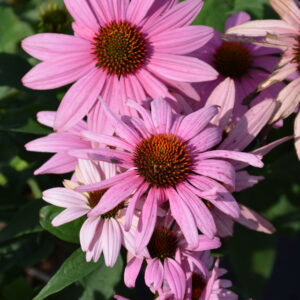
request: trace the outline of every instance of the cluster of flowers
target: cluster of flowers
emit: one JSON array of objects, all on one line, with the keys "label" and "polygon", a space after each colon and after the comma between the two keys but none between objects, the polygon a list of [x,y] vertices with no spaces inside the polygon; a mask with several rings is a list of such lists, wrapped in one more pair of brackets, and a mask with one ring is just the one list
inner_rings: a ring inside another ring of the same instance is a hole
[{"label": "cluster of flowers", "polygon": [[[275,147],[292,137],[286,137],[248,152],[243,152],[267,124],[282,126],[281,120],[297,110],[300,98],[298,69],[300,62],[300,10],[292,0],[269,0],[284,20],[250,21],[249,14],[242,12],[231,16],[226,23],[226,33],[234,34],[223,40],[220,33],[210,27],[190,25],[199,13],[203,4],[201,0],[90,0],[65,0],[65,4],[73,19],[74,36],[50,33],[39,34],[26,38],[22,44],[25,52],[42,61],[23,77],[24,85],[33,89],[52,89],[74,82],[62,100],[57,112],[44,111],[37,114],[39,122],[54,129],[54,133],[26,144],[27,150],[56,153],[35,174],[75,172],[71,179],[63,182],[64,187],[52,188],[43,192],[43,200],[66,209],[53,220],[53,227],[86,216],[80,232],[80,243],[88,261],[97,261],[103,252],[106,265],[111,267],[115,264],[122,245],[128,250],[128,259],[124,274],[125,285],[133,288],[143,263],[146,262],[145,282],[157,299],[237,299],[237,295],[228,289],[231,285],[230,281],[218,278],[227,273],[210,254],[210,250],[221,246],[220,238],[232,236],[235,221],[258,232],[272,233],[275,229],[268,221],[249,208],[237,202],[232,194],[253,186],[264,177],[251,175],[244,169],[248,166],[263,167],[262,157]],[[236,35],[255,36],[254,43],[244,42]],[[298,113],[295,128],[296,136],[300,133],[300,118]],[[291,82],[287,85],[279,81],[288,78]],[[279,56],[282,50],[286,51],[279,62]],[[300,142],[295,140],[299,155]],[[257,92],[257,97],[247,98]]]}]

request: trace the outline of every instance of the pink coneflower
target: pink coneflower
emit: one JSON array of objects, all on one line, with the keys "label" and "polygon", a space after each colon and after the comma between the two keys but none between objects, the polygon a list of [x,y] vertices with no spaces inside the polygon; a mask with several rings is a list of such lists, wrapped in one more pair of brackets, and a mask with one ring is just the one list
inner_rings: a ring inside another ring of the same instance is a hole
[{"label": "pink coneflower", "polygon": [[[270,122],[273,123],[280,119],[284,119],[293,113],[298,108],[300,100],[300,79],[299,75],[300,65],[300,36],[299,32],[300,26],[300,10],[297,4],[292,0],[268,0],[276,12],[281,16],[282,20],[258,20],[246,23],[230,29],[226,32],[239,35],[258,36],[266,36],[266,46],[273,47],[277,47],[283,51],[284,53],[281,60],[272,75],[259,86],[261,90],[266,88],[276,82],[284,80],[290,75],[294,75],[293,73],[298,72],[293,81],[286,86],[278,95],[277,100],[280,104],[279,108]],[[299,123],[300,115],[296,117],[294,130],[295,134],[295,145],[297,154],[300,160],[300,128]]]},{"label": "pink coneflower", "polygon": [[220,247],[221,244],[218,238],[210,239],[202,235],[199,236],[199,241],[197,247],[191,250],[182,235],[180,231],[170,229],[162,227],[156,227],[152,235],[149,243],[147,247],[148,251],[146,252],[145,257],[133,257],[129,260],[124,273],[124,278],[125,284],[129,287],[134,287],[136,279],[142,265],[144,258],[146,259],[147,265],[145,272],[145,282],[154,292],[162,290],[165,281],[172,292],[175,296],[175,299],[183,299],[186,288],[186,283],[185,264],[196,265],[205,277],[207,273],[206,267],[199,258],[195,256],[193,251],[203,251]]},{"label": "pink coneflower", "polygon": [[162,1],[158,0],[100,0],[65,0],[65,5],[75,21],[73,24],[74,36],[59,34],[39,34],[26,38],[22,43],[23,49],[31,55],[43,61],[26,74],[23,79],[23,85],[35,89],[53,89],[76,81],[64,97],[58,109],[53,129],[62,131],[71,127],[84,117],[91,109],[100,94],[113,110],[127,113],[128,108],[123,104],[129,97],[141,102],[148,96],[153,98],[170,96],[166,83],[173,82],[176,87],[181,82],[185,83],[212,80],[216,78],[217,74],[209,65],[195,58],[184,55],[204,45],[212,36],[212,28],[201,26],[189,26],[198,14],[203,4],[203,0],[187,0],[181,3],[173,0]]},{"label": "pink coneflower", "polygon": [[138,227],[136,241],[136,247],[137,253],[148,244],[156,223],[157,206],[164,202],[168,201],[173,216],[183,232],[189,244],[196,246],[198,242],[197,226],[206,236],[214,237],[216,229],[212,216],[205,204],[199,197],[206,199],[225,213],[234,217],[239,217],[240,213],[239,206],[230,193],[235,190],[235,170],[230,160],[241,161],[257,167],[264,166],[259,157],[255,155],[236,151],[218,150],[209,150],[221,141],[221,131],[215,126],[209,125],[210,120],[219,112],[216,106],[206,107],[186,116],[172,113],[170,105],[163,99],[157,99],[151,102],[151,114],[141,106],[133,101],[129,101],[130,105],[140,112],[142,118],[134,117],[122,117],[111,112],[103,100],[102,105],[113,123],[117,136],[109,136],[87,132],[83,132],[83,136],[90,140],[116,147],[118,149],[101,149],[73,150],[68,153],[81,158],[112,162],[127,170],[123,173],[107,180],[91,185],[78,187],[78,191],[91,191],[108,188],[98,205],[88,215],[92,216],[105,213],[133,194],[126,213],[126,230],[130,228],[132,213],[138,199],[146,193],[146,197]]},{"label": "pink coneflower", "polygon": [[[268,48],[243,42],[233,41],[225,41],[221,38],[221,34],[216,30],[214,36],[205,46],[205,48],[195,52],[194,55],[208,63],[216,69],[219,75],[217,79],[209,82],[193,84],[199,93],[202,100],[200,105],[204,105],[209,97],[213,89],[225,81],[228,84],[223,88],[234,95],[234,102],[233,119],[238,118],[248,110],[248,103],[243,103],[244,99],[256,90],[257,86],[268,77],[279,60],[279,58],[273,55],[279,52],[277,48]],[[244,23],[250,20],[250,16],[244,12],[240,12],[233,15],[227,20],[225,28],[227,30],[233,26]],[[251,105],[259,102],[266,98],[271,98],[275,99],[279,91],[284,85],[282,84],[277,84],[271,88],[261,93],[256,97]]]},{"label": "pink coneflower", "polygon": [[[52,204],[66,209],[53,219],[52,226],[59,226],[79,218],[88,214],[101,200],[105,190],[100,190],[89,193],[80,193],[74,190],[79,184],[91,184],[114,176],[116,172],[115,166],[105,163],[96,164],[90,161],[79,160],[75,174],[78,182],[74,182],[67,180],[64,181],[65,188],[52,188],[43,192],[43,199]],[[129,232],[124,231],[124,208],[127,203],[123,201],[109,211],[104,214],[88,217],[83,224],[80,231],[80,241],[82,250],[86,252],[86,260],[89,261],[92,259],[96,262],[103,251],[106,265],[112,267],[115,263],[120,252],[121,244],[124,244],[129,251],[134,251],[134,225]]]}]

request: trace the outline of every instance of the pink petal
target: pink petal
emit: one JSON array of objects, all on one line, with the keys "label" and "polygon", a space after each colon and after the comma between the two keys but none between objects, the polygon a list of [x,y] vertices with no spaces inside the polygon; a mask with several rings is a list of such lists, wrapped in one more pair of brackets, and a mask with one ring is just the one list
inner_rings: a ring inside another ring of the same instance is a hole
[{"label": "pink petal", "polygon": [[43,192],[43,199],[47,202],[56,206],[63,207],[71,208],[72,207],[78,207],[86,211],[89,210],[88,201],[86,197],[82,194],[78,192],[69,189],[63,188],[52,188]]},{"label": "pink petal", "polygon": [[295,119],[294,123],[294,127],[295,143],[295,147],[298,158],[300,161],[300,114],[298,113]]},{"label": "pink petal", "polygon": [[250,21],[251,18],[250,17],[248,13],[244,12],[239,12],[232,15],[227,19],[225,27],[225,31],[234,26],[236,26],[244,23]]},{"label": "pink petal", "polygon": [[254,211],[249,208],[245,206],[240,204],[241,212],[241,216],[237,219],[234,220],[236,221],[244,226],[253,230],[263,232],[268,234],[272,234],[276,231],[275,227],[267,220]]},{"label": "pink petal", "polygon": [[180,196],[193,215],[196,223],[201,232],[211,238],[215,237],[216,231],[216,227],[212,216],[209,210],[205,205],[200,198],[195,195],[188,187],[189,184],[185,183],[181,183],[176,186],[177,191]]},{"label": "pink petal", "polygon": [[210,106],[212,105],[219,106],[219,112],[211,121],[212,124],[218,125],[221,131],[223,131],[227,125],[232,115],[232,113],[235,103],[235,87],[234,80],[228,77],[226,79],[217,85],[217,86],[210,95],[206,102],[205,106]]},{"label": "pink petal", "polygon": [[133,100],[140,102],[138,103],[142,103],[146,100],[146,96],[144,88],[142,86],[135,75],[127,75],[125,82],[126,89],[126,93],[128,97],[128,98],[135,99]]},{"label": "pink petal", "polygon": [[76,53],[63,54],[53,59],[42,62],[37,65],[30,70],[22,79],[24,86],[34,89],[41,90],[45,90],[60,87],[73,82],[83,76],[95,67],[95,63],[90,53],[83,54],[74,52]]},{"label": "pink petal", "polygon": [[170,105],[164,100],[161,98],[159,98],[151,102],[151,113],[154,126],[155,130],[156,129],[157,133],[169,133],[170,129],[172,125],[172,113]]},{"label": "pink petal", "polygon": [[219,147],[221,149],[233,150],[237,151],[241,151],[247,147],[259,133],[261,130],[267,123],[273,114],[275,109],[276,105],[275,101],[271,99],[267,99],[254,106],[243,115],[240,119],[236,125],[229,133],[227,137]]},{"label": "pink petal", "polygon": [[93,162],[88,160],[84,160],[78,159],[78,164],[76,168],[76,180],[82,184],[89,184],[96,183],[100,181],[101,181],[100,170],[98,166]]},{"label": "pink petal", "polygon": [[263,167],[263,164],[259,156],[251,154],[252,153],[245,153],[236,151],[218,150],[211,150],[213,151],[208,151],[197,155],[196,159],[202,160],[212,158],[222,158],[245,162],[249,165],[251,165],[255,167],[259,167],[259,168]]},{"label": "pink petal", "polygon": [[198,237],[197,226],[196,226],[194,218],[190,210],[185,203],[179,196],[176,191],[172,188],[166,190],[167,198],[168,196],[171,212],[171,213],[182,231],[185,238],[187,242],[190,246],[192,248],[197,246],[198,244]]},{"label": "pink petal", "polygon": [[193,171],[201,175],[203,175],[211,178],[223,183],[230,191],[234,191],[235,189],[235,170],[232,164],[226,161],[222,160],[206,159],[208,160],[202,160],[196,163],[194,169],[193,167]]},{"label": "pink petal", "polygon": [[213,80],[217,78],[218,74],[210,65],[196,58],[172,54],[158,53],[153,53],[153,54],[147,68],[149,70],[154,74],[158,73],[170,79],[178,81],[189,82],[197,82],[208,81]]},{"label": "pink petal", "polygon": [[76,166],[77,162],[77,159],[65,153],[58,153],[53,156],[50,159],[34,172],[34,175],[45,174],[49,173],[58,174],[68,173],[74,170]]},{"label": "pink petal", "polygon": [[87,218],[83,224],[80,230],[80,241],[81,247],[83,251],[87,251],[89,248],[91,243],[95,236],[96,231],[99,222],[102,222],[102,219],[99,217],[90,217],[92,218]]},{"label": "pink petal", "polygon": [[36,58],[40,60],[49,60],[54,59],[61,55],[71,54],[75,53],[79,54],[83,57],[92,52],[91,47],[92,47],[91,43],[83,39],[69,35],[52,33],[40,33],[28,37],[22,41],[22,47],[27,53]]},{"label": "pink petal", "polygon": [[204,251],[214,249],[221,247],[221,242],[219,238],[215,237],[212,239],[207,237],[203,235],[199,235],[199,243],[197,247],[193,249],[189,249],[195,251]]},{"label": "pink petal", "polygon": [[133,176],[129,176],[121,182],[113,186],[105,192],[98,204],[92,209],[88,216],[93,216],[103,214],[113,209],[120,203],[130,197],[134,191],[142,184],[143,180],[140,176],[131,177]]},{"label": "pink petal", "polygon": [[183,299],[184,297],[186,282],[185,275],[180,265],[174,260],[170,258],[166,258],[164,261],[164,272],[165,278],[173,293],[174,293],[175,299]]},{"label": "pink petal", "polygon": [[146,191],[148,189],[149,185],[148,183],[143,183],[137,190],[134,194],[130,201],[126,210],[125,221],[125,225],[124,227],[126,231],[129,231],[131,227],[132,221],[132,219],[134,215],[135,208],[137,203]]},{"label": "pink petal", "polygon": [[128,263],[125,269],[124,274],[124,282],[127,287],[135,287],[135,282],[143,262],[143,258],[141,258],[133,257]]},{"label": "pink petal", "polygon": [[136,253],[139,254],[146,247],[150,240],[153,233],[156,222],[157,217],[157,213],[158,191],[156,188],[152,187],[149,191],[145,202],[143,206],[142,212],[139,221],[137,229],[136,238]]},{"label": "pink petal", "polygon": [[291,33],[293,34],[297,34],[297,29],[283,21],[279,20],[257,20],[253,21],[247,22],[237,26],[230,28],[226,31],[226,34],[232,34],[250,36],[264,36],[268,34],[268,33],[277,35],[280,34],[287,34]]},{"label": "pink petal", "polygon": [[89,28],[95,32],[97,32],[99,27],[98,21],[97,21],[93,12],[92,12],[88,2],[79,0],[64,0],[65,5],[72,16],[77,23],[83,26],[85,26]]},{"label": "pink petal", "polygon": [[94,42],[95,33],[96,32],[91,29],[81,24],[74,22],[72,24],[72,28],[74,32],[74,36],[77,37],[81,38],[88,41],[92,43]]},{"label": "pink petal", "polygon": [[87,213],[87,210],[82,208],[83,207],[72,207],[66,209],[58,215],[52,220],[52,225],[55,227],[59,226],[72,221],[81,217]]},{"label": "pink petal", "polygon": [[138,25],[145,16],[152,5],[154,1],[154,0],[141,1],[139,0],[131,0],[129,7],[128,7],[126,19],[130,22],[136,25]]},{"label": "pink petal", "polygon": [[164,271],[163,266],[160,260],[161,259],[155,258],[154,259],[150,259],[147,264],[147,266],[145,272],[145,282],[148,287],[153,288],[155,289],[153,290],[158,290],[161,288],[163,281],[163,276]]},{"label": "pink petal", "polygon": [[215,223],[217,227],[217,234],[220,238],[224,238],[233,236],[233,231],[234,223],[233,218],[225,214],[217,208],[216,207],[212,207],[211,210],[211,212],[214,218]]},{"label": "pink petal", "polygon": [[190,53],[197,49],[201,48],[203,46],[212,38],[213,34],[213,30],[211,27],[203,26],[188,26],[190,27],[185,27],[168,30],[162,32],[150,38],[151,43],[156,50],[161,53],[181,54],[185,54]]},{"label": "pink petal", "polygon": [[45,125],[45,126],[53,128],[54,121],[56,112],[54,111],[41,111],[37,113],[37,121],[41,124]]},{"label": "pink petal", "polygon": [[251,187],[258,183],[260,181],[264,179],[264,177],[262,176],[257,176],[249,175],[247,171],[241,171],[236,173],[236,187],[235,191],[237,192]]},{"label": "pink petal", "polygon": [[104,219],[102,234],[103,243],[102,241],[103,252],[106,266],[111,267],[113,267],[118,257],[121,247],[121,233],[119,225],[117,221],[114,218]]},{"label": "pink petal", "polygon": [[195,0],[188,0],[177,4],[167,11],[159,18],[158,18],[156,22],[154,21],[152,26],[147,27],[147,31],[151,37],[152,36],[167,30],[183,27],[189,25],[199,13],[203,5],[203,1]]},{"label": "pink petal", "polygon": [[201,132],[207,125],[210,121],[218,112],[218,110],[216,106],[212,106],[208,107],[205,107],[201,109],[197,110],[197,111],[188,115],[183,118],[180,124],[180,126],[177,130],[178,135],[187,141],[187,140],[191,139]]},{"label": "pink petal", "polygon": [[68,91],[65,95],[61,102],[57,112],[54,127],[55,130],[63,131],[70,128],[83,118],[89,111],[97,99],[103,87],[105,80],[105,75],[100,69],[94,68],[87,74],[76,82]]}]

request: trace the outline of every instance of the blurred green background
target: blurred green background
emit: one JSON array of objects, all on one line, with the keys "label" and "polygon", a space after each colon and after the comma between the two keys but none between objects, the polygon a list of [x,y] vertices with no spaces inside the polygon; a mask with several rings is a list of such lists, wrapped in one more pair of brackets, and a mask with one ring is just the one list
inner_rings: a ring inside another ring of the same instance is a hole
[{"label": "blurred green background", "polygon": [[[39,212],[45,204],[41,199],[41,191],[51,187],[60,186],[63,177],[55,175],[43,175],[35,177],[32,172],[50,157],[48,154],[26,152],[23,145],[33,139],[49,133],[49,129],[36,123],[36,113],[41,110],[55,110],[67,87],[50,91],[38,91],[30,90],[22,86],[20,79],[37,61],[29,56],[20,48],[21,39],[38,32],[57,31],[72,33],[70,26],[71,17],[61,10],[59,15],[45,17],[44,11],[49,12],[57,3],[59,8],[63,8],[63,1],[31,0],[0,0],[0,241],[0,300],[21,300],[32,299],[40,290],[72,252],[73,260],[64,264],[62,278],[58,278],[43,295],[70,286],[47,299],[111,299],[114,291],[134,299],[151,299],[144,286],[142,278],[138,280],[138,287],[135,291],[126,289],[122,283],[125,252],[113,269],[107,269],[102,262],[87,266],[80,251],[74,252],[78,247],[78,238],[77,234],[80,222],[75,222],[62,228],[54,229],[49,225],[53,217],[59,210],[49,206],[42,209],[40,223]],[[298,290],[300,261],[299,255],[300,251],[300,167],[291,141],[276,149],[264,159],[265,165],[264,170],[250,170],[255,174],[262,174],[267,178],[255,187],[237,195],[237,199],[255,209],[270,220],[277,227],[277,232],[272,236],[254,232],[236,225],[234,238],[226,240],[220,252],[223,256],[222,264],[231,271],[226,277],[233,280],[234,289],[241,295],[241,299],[300,299]],[[277,18],[266,0],[206,0],[203,9],[194,24],[211,25],[222,32],[227,17],[234,13],[242,10],[250,13],[253,19]],[[280,130],[274,130],[269,137],[269,141],[292,133],[293,115]],[[62,25],[51,25],[53,18]]]}]

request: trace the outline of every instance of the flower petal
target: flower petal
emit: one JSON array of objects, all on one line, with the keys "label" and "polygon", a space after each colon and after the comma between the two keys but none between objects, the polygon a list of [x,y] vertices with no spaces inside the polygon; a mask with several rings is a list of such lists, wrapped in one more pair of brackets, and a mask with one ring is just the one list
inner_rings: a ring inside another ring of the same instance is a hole
[{"label": "flower petal", "polygon": [[145,282],[148,287],[153,288],[155,289],[153,290],[159,290],[161,287],[163,280],[164,271],[163,266],[160,260],[161,259],[155,258],[154,259],[150,259],[147,264],[147,266],[145,272]]},{"label": "flower petal", "polygon": [[160,98],[153,100],[151,103],[151,113],[154,126],[154,127],[157,131],[157,133],[166,133],[168,134],[172,125],[172,113],[170,105],[166,101],[161,98]]},{"label": "flower petal", "polygon": [[88,210],[84,209],[81,207],[72,207],[66,209],[58,215],[53,219],[51,224],[55,227],[59,226],[77,219],[81,217],[86,214]]},{"label": "flower petal", "polygon": [[141,268],[143,262],[143,258],[133,257],[127,264],[127,265],[124,272],[124,282],[127,287],[135,287],[135,285],[136,279]]},{"label": "flower petal", "polygon": [[130,22],[138,26],[141,21],[146,15],[148,11],[152,5],[154,1],[154,0],[141,1],[139,0],[131,0],[129,7],[128,7],[126,19]]}]

